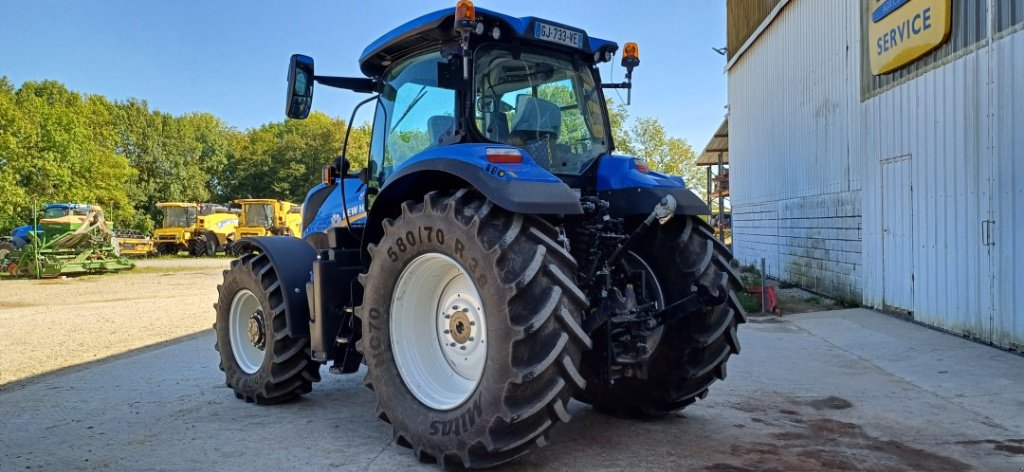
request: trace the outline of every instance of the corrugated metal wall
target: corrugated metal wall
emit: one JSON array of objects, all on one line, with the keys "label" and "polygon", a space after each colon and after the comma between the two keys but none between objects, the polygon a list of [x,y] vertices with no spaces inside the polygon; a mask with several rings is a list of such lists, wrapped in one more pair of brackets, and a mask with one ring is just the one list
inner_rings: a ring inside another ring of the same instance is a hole
[{"label": "corrugated metal wall", "polygon": [[860,300],[861,257],[860,160],[855,158],[858,145],[856,111],[860,101],[857,79],[859,72],[859,53],[855,43],[859,26],[849,20],[859,12],[858,2],[799,1],[788,4],[765,32],[729,71],[730,128],[736,123],[742,134],[730,135],[730,156],[735,254],[744,263],[757,263],[763,256],[767,261],[769,273],[820,291],[855,300]]},{"label": "corrugated metal wall", "polygon": [[994,189],[992,196],[992,214],[994,239],[988,249],[993,252],[995,273],[994,284],[995,294],[993,340],[997,344],[1024,351],[1024,32],[1019,31],[1024,24],[1024,1],[1017,1],[1015,7],[1017,30],[1012,35],[996,41],[991,48],[992,71],[995,77],[993,101],[996,105],[992,113],[994,138],[993,149],[995,157],[993,165]]},{"label": "corrugated metal wall", "polygon": [[[1024,0],[954,0],[954,27],[968,30],[954,33],[945,58],[936,56],[932,66],[917,66],[884,80],[865,77],[861,39],[862,1],[830,2],[791,0],[772,26],[729,69],[730,133],[735,252],[742,261],[768,255],[784,279],[828,285],[832,273],[811,272],[812,282],[786,271],[787,249],[795,239],[783,237],[787,207],[822,204],[834,206],[805,214],[801,221],[816,225],[849,212],[859,224],[856,241],[849,241],[849,252],[860,257],[853,273],[844,277],[854,282],[866,306],[908,310],[920,321],[1007,347],[1024,351],[1024,167]],[[906,220],[900,230],[913,235],[905,246],[884,243],[886,212],[906,198],[904,217],[888,219],[890,226]],[[839,267],[841,256],[824,250],[822,266]],[[830,233],[826,246],[833,247],[852,233]],[[909,187],[901,194],[897,177]],[[815,241],[806,232],[798,241]],[[966,38],[983,31],[973,43]],[[904,168],[885,168],[899,161]]]}]

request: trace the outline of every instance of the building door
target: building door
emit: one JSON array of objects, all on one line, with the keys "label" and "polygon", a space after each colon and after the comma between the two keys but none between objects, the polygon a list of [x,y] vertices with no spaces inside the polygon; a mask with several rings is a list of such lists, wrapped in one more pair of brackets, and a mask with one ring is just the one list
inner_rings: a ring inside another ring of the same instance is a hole
[{"label": "building door", "polygon": [[882,227],[883,305],[885,309],[904,312],[914,312],[913,216],[912,157],[908,155],[882,161]]}]

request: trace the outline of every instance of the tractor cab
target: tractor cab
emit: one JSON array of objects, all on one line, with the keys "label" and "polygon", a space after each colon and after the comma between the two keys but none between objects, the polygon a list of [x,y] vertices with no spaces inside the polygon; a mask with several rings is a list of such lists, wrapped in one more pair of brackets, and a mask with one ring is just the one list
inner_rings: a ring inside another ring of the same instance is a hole
[{"label": "tractor cab", "polygon": [[241,206],[240,222],[236,231],[235,240],[247,237],[253,237],[271,235],[286,235],[295,236],[300,233],[299,225],[301,218],[300,213],[301,207],[293,203],[271,199],[239,199],[234,202]]},{"label": "tractor cab", "polygon": [[16,247],[20,247],[25,245],[33,235],[43,238],[49,238],[80,227],[85,221],[91,205],[78,203],[51,203],[45,205],[36,225],[27,225],[15,228],[10,232]]},{"label": "tractor cab", "polygon": [[199,206],[194,203],[172,202],[161,202],[156,205],[163,211],[163,218],[160,226],[165,229],[186,228],[190,228],[195,225],[197,216],[199,211]]}]

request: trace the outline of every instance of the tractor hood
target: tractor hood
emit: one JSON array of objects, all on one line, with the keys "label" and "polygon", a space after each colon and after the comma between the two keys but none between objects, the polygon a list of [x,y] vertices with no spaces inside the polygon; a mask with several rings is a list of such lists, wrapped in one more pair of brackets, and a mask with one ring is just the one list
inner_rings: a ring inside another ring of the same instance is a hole
[{"label": "tractor hood", "polygon": [[[400,26],[387,33],[369,45],[362,54],[359,61],[361,70],[365,75],[372,78],[381,76],[386,68],[395,61],[407,55],[441,43],[459,38],[454,26],[455,8],[448,8],[424,15]],[[514,39],[542,43],[551,47],[567,47],[536,39],[534,33],[537,22],[556,26],[579,33],[583,36],[582,47],[579,51],[591,55],[598,51],[614,53],[618,50],[618,45],[614,42],[591,37],[583,30],[556,22],[530,17],[517,18],[481,8],[476,8],[477,19],[485,26],[485,35],[489,35],[491,30],[496,26],[501,29],[501,42],[508,42]]]}]

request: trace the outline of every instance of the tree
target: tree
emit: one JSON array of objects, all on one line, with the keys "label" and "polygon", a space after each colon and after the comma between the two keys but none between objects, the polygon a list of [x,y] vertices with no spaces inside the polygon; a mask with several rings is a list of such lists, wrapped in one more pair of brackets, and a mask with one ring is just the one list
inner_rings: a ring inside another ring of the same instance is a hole
[{"label": "tree", "polygon": [[616,152],[633,156],[644,160],[652,170],[669,175],[682,177],[688,187],[701,196],[706,190],[706,181],[704,173],[696,164],[696,154],[685,139],[670,136],[657,118],[644,117],[631,120],[625,105],[608,100],[609,116],[616,148]]}]

